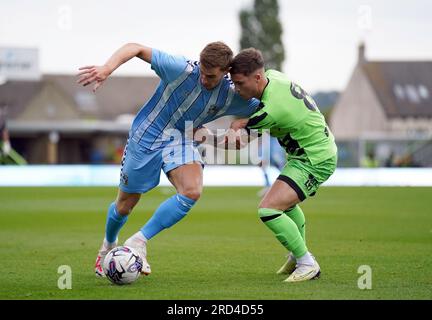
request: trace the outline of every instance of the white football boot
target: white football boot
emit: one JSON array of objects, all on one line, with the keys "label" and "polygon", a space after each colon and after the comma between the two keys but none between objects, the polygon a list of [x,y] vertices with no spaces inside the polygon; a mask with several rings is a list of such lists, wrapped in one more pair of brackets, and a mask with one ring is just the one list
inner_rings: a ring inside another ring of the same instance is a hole
[{"label": "white football boot", "polygon": [[147,256],[147,251],[146,247],[147,241],[143,239],[143,236],[142,236],[140,231],[139,231],[128,239],[126,241],[123,246],[129,246],[137,250],[143,262],[143,268],[142,266],[141,274],[145,275],[149,275],[151,272],[151,268],[146,258]]},{"label": "white football boot", "polygon": [[279,274],[291,274],[296,268],[296,260],[292,253],[289,253],[287,257],[287,261],[284,264],[276,273]]},{"label": "white football boot", "polygon": [[320,267],[314,257],[313,261],[313,265],[305,264],[297,264],[295,269],[288,278],[283,281],[285,282],[298,282],[302,281],[318,279],[319,278],[321,273],[320,271]]},{"label": "white football boot", "polygon": [[115,248],[117,245],[117,240],[113,243],[108,243],[105,238],[103,242],[103,243],[100,249],[99,249],[95,264],[95,273],[97,277],[105,277],[105,274],[103,270],[103,264],[105,257],[111,249]]}]

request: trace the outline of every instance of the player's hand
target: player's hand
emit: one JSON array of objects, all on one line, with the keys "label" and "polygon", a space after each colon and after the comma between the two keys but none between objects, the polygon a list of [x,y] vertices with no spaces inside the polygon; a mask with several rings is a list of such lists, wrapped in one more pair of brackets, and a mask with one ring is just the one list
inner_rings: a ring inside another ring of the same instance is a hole
[{"label": "player's hand", "polygon": [[219,145],[224,145],[225,150],[226,149],[232,149],[235,144],[235,149],[239,150],[246,146],[248,143],[245,139],[247,140],[248,136],[244,134],[244,130],[238,130],[236,131],[232,129],[228,129],[226,133],[225,134],[223,141],[220,142]]},{"label": "player's hand", "polygon": [[246,126],[248,122],[249,119],[247,118],[243,119],[239,119],[235,120],[231,123],[230,128],[235,131],[246,128]]},{"label": "player's hand", "polygon": [[209,143],[210,139],[208,138],[213,138],[213,133],[208,128],[204,127],[199,127],[201,128],[195,128],[193,129],[193,133],[194,135],[193,140],[200,144],[205,142]]},{"label": "player's hand", "polygon": [[103,83],[111,73],[111,70],[106,66],[86,66],[84,67],[79,68],[80,72],[76,75],[80,77],[80,79],[76,81],[78,82],[76,83],[81,84],[84,86],[86,86],[90,84],[95,83],[93,87],[93,92],[95,92]]}]

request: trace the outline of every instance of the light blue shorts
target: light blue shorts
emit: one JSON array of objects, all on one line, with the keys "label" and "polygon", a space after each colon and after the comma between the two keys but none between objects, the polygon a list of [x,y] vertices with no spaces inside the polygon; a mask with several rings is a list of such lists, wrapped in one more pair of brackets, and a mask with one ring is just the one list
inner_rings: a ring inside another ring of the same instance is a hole
[{"label": "light blue shorts", "polygon": [[125,147],[121,164],[120,179],[119,187],[123,192],[130,193],[144,193],[152,189],[158,185],[160,181],[161,169],[167,175],[169,171],[188,163],[199,162],[204,166],[204,163],[196,147],[191,144],[170,146],[161,149],[153,150],[149,150],[130,139],[129,139]]}]

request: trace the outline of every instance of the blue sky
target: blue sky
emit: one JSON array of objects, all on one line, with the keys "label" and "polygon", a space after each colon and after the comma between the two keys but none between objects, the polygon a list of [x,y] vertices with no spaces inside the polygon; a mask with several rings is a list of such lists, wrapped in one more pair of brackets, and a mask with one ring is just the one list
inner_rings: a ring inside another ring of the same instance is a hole
[{"label": "blue sky", "polygon": [[[52,0],[5,0],[0,2],[0,46],[39,47],[41,70],[46,73],[74,73],[79,66],[90,64],[103,64],[114,50],[128,42],[136,42],[196,59],[206,43],[222,39],[236,52],[239,48],[240,30],[238,15],[239,9],[253,5],[251,0],[227,0],[209,1],[187,0],[178,1],[162,0],[152,2],[133,0],[116,1],[112,0],[73,0],[56,1]],[[378,0],[372,1],[344,0],[304,0],[300,1],[280,0],[280,19],[284,29],[283,39],[287,55],[283,70],[308,91],[313,92],[320,90],[343,90],[356,63],[358,43],[362,40],[366,42],[368,58],[372,60],[432,60],[432,1],[423,0],[403,1]],[[121,67],[115,74],[147,75],[152,73],[148,65],[137,60]]]}]

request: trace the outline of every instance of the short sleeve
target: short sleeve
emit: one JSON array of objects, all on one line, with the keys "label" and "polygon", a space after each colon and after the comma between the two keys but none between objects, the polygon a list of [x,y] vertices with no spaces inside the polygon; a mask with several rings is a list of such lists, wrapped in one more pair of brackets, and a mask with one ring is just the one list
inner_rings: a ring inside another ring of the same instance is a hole
[{"label": "short sleeve", "polygon": [[180,75],[185,69],[187,65],[187,61],[185,57],[179,56],[174,56],[166,53],[162,51],[156,49],[152,49],[151,67],[156,73],[160,78],[166,82],[170,82],[174,80],[180,76]]}]

